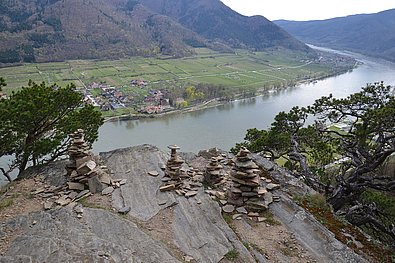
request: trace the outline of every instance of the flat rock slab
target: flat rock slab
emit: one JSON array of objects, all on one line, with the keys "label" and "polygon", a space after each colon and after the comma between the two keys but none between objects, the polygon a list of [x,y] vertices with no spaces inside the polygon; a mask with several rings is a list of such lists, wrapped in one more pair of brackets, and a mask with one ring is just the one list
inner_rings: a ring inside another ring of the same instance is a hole
[{"label": "flat rock slab", "polygon": [[[176,202],[174,196],[170,193],[159,191],[159,187],[163,184],[160,177],[147,176],[147,171],[155,171],[160,170],[158,164],[166,162],[168,158],[166,154],[162,152],[156,147],[148,145],[143,145],[129,148],[121,149],[106,153],[101,153],[102,158],[113,173],[113,179],[127,179],[127,184],[122,185],[113,192],[112,196],[114,208],[118,210],[124,207],[131,207],[129,214],[130,215],[144,221],[147,221],[156,215],[163,208],[173,205]],[[159,205],[159,203],[164,204],[166,205]]]},{"label": "flat rock slab", "polygon": [[178,204],[174,207],[174,220],[172,226],[175,236],[175,243],[184,253],[193,257],[197,262],[214,263],[218,262],[231,250],[236,249],[239,253],[239,259],[243,262],[255,262],[252,256],[238,239],[236,235],[223,219],[221,213],[221,209],[218,204],[211,199],[207,194],[203,194],[203,190],[198,193],[197,198],[201,199],[201,204],[197,204],[193,199],[188,199],[181,196],[177,197]]},{"label": "flat rock slab", "polygon": [[[178,262],[160,242],[156,241],[139,229],[137,225],[110,212],[99,209],[84,208],[84,219],[77,219],[75,213],[65,208],[48,212],[33,213],[28,216],[23,216],[11,221],[3,223],[0,227],[0,233],[6,230],[15,231],[15,237],[5,255],[0,257],[0,263],[27,262],[45,262],[49,263],[66,262],[149,262],[153,263],[162,262],[169,262],[174,263]],[[103,254],[107,256],[107,260],[103,259]],[[35,220],[36,224],[32,225]]]}]

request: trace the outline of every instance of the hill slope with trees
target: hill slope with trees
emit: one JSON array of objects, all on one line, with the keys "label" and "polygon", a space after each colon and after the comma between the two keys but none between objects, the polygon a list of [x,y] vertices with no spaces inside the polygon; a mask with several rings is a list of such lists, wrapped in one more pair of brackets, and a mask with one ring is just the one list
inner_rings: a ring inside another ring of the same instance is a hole
[{"label": "hill slope with trees", "polygon": [[298,41],[274,24],[262,17],[254,17],[250,18],[242,16],[223,5],[219,0],[213,1],[137,1],[133,0],[91,1],[70,0],[66,1],[56,0],[47,1],[41,0],[31,0],[27,1],[17,0],[15,1],[1,1],[0,6],[0,63],[60,61],[70,59],[115,59],[139,55],[140,56],[169,55],[175,57],[181,57],[194,54],[194,47],[206,47],[216,50],[227,52],[233,51],[229,46],[255,49],[260,50],[267,48],[280,47],[305,51],[311,51],[307,46]]},{"label": "hill slope with trees", "polygon": [[198,1],[192,0],[177,0],[173,1],[159,0],[140,0],[141,3],[158,13],[174,18],[181,24],[207,38],[213,40],[220,40],[233,47],[238,48],[251,48],[257,50],[261,50],[266,48],[281,47],[291,49],[306,51],[311,51],[308,47],[295,39],[286,32],[273,23],[262,16],[254,16],[250,17],[244,16],[234,11],[218,0],[202,0]]},{"label": "hill slope with trees", "polygon": [[278,25],[300,40],[311,44],[340,49],[344,49],[368,55],[382,58],[391,61],[395,61],[395,9],[389,10],[373,14],[365,14],[342,17],[325,20],[309,21],[291,21],[283,20],[273,21]]}]

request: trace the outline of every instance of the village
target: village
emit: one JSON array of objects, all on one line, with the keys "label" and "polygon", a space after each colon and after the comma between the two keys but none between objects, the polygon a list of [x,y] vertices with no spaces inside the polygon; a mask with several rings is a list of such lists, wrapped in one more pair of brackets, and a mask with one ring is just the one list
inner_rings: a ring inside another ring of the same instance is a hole
[{"label": "village", "polygon": [[[84,96],[84,102],[92,105],[98,108],[103,112],[115,110],[123,108],[134,108],[137,112],[145,114],[156,114],[170,111],[174,109],[170,104],[170,100],[168,97],[166,92],[161,90],[149,90],[147,95],[143,99],[139,98],[135,98],[132,94],[127,94],[118,88],[102,82],[93,82],[85,88],[80,91]],[[129,84],[133,87],[138,87],[142,89],[145,89],[149,82],[142,80],[131,80]],[[181,98],[176,101],[181,102]]]}]

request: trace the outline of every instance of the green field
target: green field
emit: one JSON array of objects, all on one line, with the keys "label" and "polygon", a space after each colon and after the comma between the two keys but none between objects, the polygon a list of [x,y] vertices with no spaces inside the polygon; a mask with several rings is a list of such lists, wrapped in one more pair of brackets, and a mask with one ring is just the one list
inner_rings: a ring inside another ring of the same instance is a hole
[{"label": "green field", "polygon": [[175,85],[180,86],[198,83],[220,84],[230,88],[244,89],[242,88],[256,89],[293,83],[298,80],[323,77],[333,73],[334,66],[329,63],[321,63],[310,61],[301,54],[285,52],[257,52],[239,51],[234,54],[225,54],[217,53],[207,49],[197,49],[197,56],[177,59],[165,58],[151,58],[135,57],[128,59],[109,61],[77,60],[62,62],[27,64],[21,66],[0,68],[0,77],[4,77],[7,83],[6,92],[27,85],[29,79],[38,82],[44,82],[51,84],[65,85],[72,82],[78,87],[84,87],[93,82],[104,81],[109,84],[120,88],[129,89],[130,80],[135,79],[147,80],[151,84],[146,88],[164,88]]}]

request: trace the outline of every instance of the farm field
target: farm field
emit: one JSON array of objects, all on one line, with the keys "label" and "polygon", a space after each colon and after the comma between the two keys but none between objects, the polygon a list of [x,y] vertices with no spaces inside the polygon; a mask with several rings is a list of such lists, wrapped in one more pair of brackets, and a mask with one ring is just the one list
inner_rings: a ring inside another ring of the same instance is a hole
[{"label": "farm field", "polygon": [[13,89],[26,85],[30,79],[36,82],[45,82],[49,84],[56,84],[62,86],[73,83],[80,88],[86,87],[93,82],[105,82],[110,85],[132,91],[130,83],[132,79],[144,80],[149,82],[148,88],[167,88],[173,86],[179,87],[199,83],[206,83],[214,85],[222,85],[239,91],[245,89],[257,89],[265,87],[282,86],[291,84],[301,80],[321,78],[335,73],[339,68],[334,61],[311,61],[306,57],[297,53],[281,52],[250,52],[242,50],[232,54],[217,53],[207,49],[197,49],[196,56],[176,59],[160,57],[156,58],[135,57],[128,59],[110,61],[78,60],[60,62],[27,64],[20,66],[0,68],[0,76],[5,78],[8,85],[5,89],[6,94]]}]

